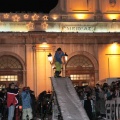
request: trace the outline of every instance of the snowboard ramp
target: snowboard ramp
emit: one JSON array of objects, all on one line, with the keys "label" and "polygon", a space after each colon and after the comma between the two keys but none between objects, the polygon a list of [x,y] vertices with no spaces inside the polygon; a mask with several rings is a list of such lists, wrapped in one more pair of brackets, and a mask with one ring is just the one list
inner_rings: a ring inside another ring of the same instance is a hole
[{"label": "snowboard ramp", "polygon": [[[53,108],[54,109],[53,112],[54,116],[53,114],[52,120],[58,120],[58,118],[55,118],[58,113],[59,115],[58,111],[59,111],[61,115],[63,120],[89,120],[88,116],[87,115],[79,98],[74,88],[70,78],[66,77],[62,78],[64,77],[57,78],[51,77],[51,79],[54,95],[54,99],[57,99],[53,101],[55,102]],[[56,104],[57,102],[58,109],[56,109]]]}]

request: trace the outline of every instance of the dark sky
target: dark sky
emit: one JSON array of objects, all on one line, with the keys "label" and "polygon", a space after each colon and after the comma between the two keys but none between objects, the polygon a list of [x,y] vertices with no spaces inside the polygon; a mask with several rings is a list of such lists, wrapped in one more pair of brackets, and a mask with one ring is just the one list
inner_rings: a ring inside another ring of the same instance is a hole
[{"label": "dark sky", "polygon": [[50,11],[51,10],[57,5],[58,1],[59,0],[0,0],[0,13],[13,12],[13,13],[16,12],[32,12],[45,13],[49,13]]}]

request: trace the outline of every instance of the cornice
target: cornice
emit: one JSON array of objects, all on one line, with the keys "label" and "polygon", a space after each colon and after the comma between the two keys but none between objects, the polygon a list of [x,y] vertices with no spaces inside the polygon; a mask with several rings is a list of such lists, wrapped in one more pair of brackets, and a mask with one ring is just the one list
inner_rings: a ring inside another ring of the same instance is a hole
[{"label": "cornice", "polygon": [[120,43],[119,37],[120,39],[120,33],[56,33],[36,32],[20,33],[13,33],[10,32],[6,33],[0,33],[0,44],[41,44],[43,41],[44,38],[46,40],[48,44],[110,44],[114,41],[118,41],[116,42]]},{"label": "cornice", "polygon": [[0,38],[2,35],[9,36],[34,36],[38,37],[39,36],[48,36],[46,35],[53,36],[61,36],[59,35],[63,36],[67,36],[65,35],[72,36],[120,36],[120,32],[116,32],[112,33],[114,32],[101,33],[103,32],[99,33],[78,33],[74,32],[76,33],[72,32],[50,32],[36,31],[31,31],[29,32],[0,32]]}]

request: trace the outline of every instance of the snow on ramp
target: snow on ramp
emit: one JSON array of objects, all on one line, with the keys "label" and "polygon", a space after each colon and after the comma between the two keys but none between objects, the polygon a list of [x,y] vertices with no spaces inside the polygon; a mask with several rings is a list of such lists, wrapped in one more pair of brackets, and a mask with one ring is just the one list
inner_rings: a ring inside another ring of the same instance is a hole
[{"label": "snow on ramp", "polygon": [[62,78],[64,77],[57,78],[51,77],[52,85],[54,90],[56,94],[57,100],[60,107],[61,112],[63,119],[64,120],[89,120],[89,119],[86,113],[78,96],[74,88],[70,78],[66,77]]}]

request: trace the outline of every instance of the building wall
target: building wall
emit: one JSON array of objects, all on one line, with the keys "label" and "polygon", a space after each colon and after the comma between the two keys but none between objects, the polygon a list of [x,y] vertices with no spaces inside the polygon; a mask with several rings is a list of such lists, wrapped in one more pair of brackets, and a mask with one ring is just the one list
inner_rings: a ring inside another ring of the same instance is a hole
[{"label": "building wall", "polygon": [[[68,59],[69,59],[75,55],[80,54],[85,52],[88,53],[83,55],[86,55],[88,58],[87,54],[88,56],[89,54],[97,61],[98,58],[97,57],[98,54],[97,53],[98,50],[97,49],[96,44],[91,45],[87,44],[89,45],[83,44],[57,44],[57,43],[53,46],[55,46],[55,49],[51,51],[52,50],[43,50],[41,49],[35,50],[35,62],[33,66],[34,67],[35,65],[35,71],[33,71],[33,80],[33,84],[31,84],[32,82],[32,81],[27,83],[28,84],[31,86],[32,85],[35,90],[36,90],[36,94],[38,94],[42,91],[46,90],[47,91],[52,89],[50,78],[54,76],[54,70],[53,70],[51,65],[48,60],[47,55],[48,55],[50,51],[53,57],[54,56],[55,50],[59,47],[61,47],[64,52],[67,52],[68,56],[69,54]],[[96,83],[98,80],[98,72],[96,75]],[[30,73],[29,71],[27,76],[31,77],[30,76],[31,72]],[[65,70],[64,69],[62,74],[64,75]],[[30,80],[27,77],[28,81]],[[96,64],[95,62],[94,64]],[[98,69],[97,67],[96,69]]]},{"label": "building wall", "polygon": [[[11,41],[8,36],[7,40],[6,38],[6,43],[1,43],[0,46],[0,56],[3,55],[7,54],[8,55],[12,55],[19,59],[21,61],[24,68],[24,74],[23,81],[24,81],[22,86],[28,86],[33,90],[35,91],[36,96],[41,92],[45,90],[47,91],[52,89],[50,78],[50,77],[54,75],[54,70],[53,70],[51,65],[48,60],[47,56],[50,52],[54,57],[54,54],[57,48],[61,46],[62,50],[68,54],[68,59],[69,59],[75,55],[79,54],[83,54],[90,59],[93,63],[95,67],[95,82],[97,83],[98,80],[101,80],[105,78],[112,77],[120,77],[120,72],[119,74],[120,68],[120,55],[119,57],[120,51],[120,46],[118,43],[117,46],[118,47],[112,46],[113,44],[109,42],[106,44],[107,43],[103,43],[95,42],[94,40],[94,35],[91,39],[94,41],[94,42],[90,43],[88,42],[88,38],[82,37],[84,36],[78,36],[78,38],[74,39],[75,36],[71,37],[70,35],[63,38],[62,41],[68,41],[64,44],[60,43],[60,42],[59,38],[52,38],[52,41],[58,41],[53,44],[50,44],[51,33],[46,37],[48,38],[48,42],[47,46],[41,46],[44,44],[38,43],[37,42],[37,41],[27,39],[26,45],[23,41],[23,43],[19,43],[19,40],[15,39],[10,45]],[[83,39],[84,38],[84,43],[83,43],[78,39]],[[63,34],[58,35],[62,37],[63,37]],[[63,73],[66,71],[63,71],[62,75],[66,75]],[[109,37],[106,37],[106,41],[107,39]],[[88,43],[85,42],[87,41]]]},{"label": "building wall", "polygon": [[[119,23],[120,17],[120,0],[115,0],[116,2],[111,5],[110,0],[94,0],[59,0],[58,4],[49,14],[35,13],[5,13],[7,14],[1,13],[0,16],[1,20],[0,25],[0,56],[5,54],[14,56],[20,60],[24,68],[23,77],[23,81],[24,81],[22,86],[28,86],[35,91],[36,96],[44,90],[51,90],[52,88],[51,84],[50,77],[54,75],[54,72],[51,65],[47,59],[47,55],[51,52],[54,57],[55,50],[60,46],[68,55],[68,59],[77,54],[83,54],[90,58],[95,66],[95,81],[97,84],[97,81],[109,77],[120,77],[120,64],[119,60],[120,48],[119,44],[117,48],[111,49],[112,42],[117,40],[117,42],[120,43],[119,36],[120,28],[120,21]],[[42,43],[45,39],[48,43],[47,46],[42,46]],[[65,75],[64,72],[63,70],[63,75]]]},{"label": "building wall", "polygon": [[120,58],[120,45],[118,44],[106,44],[102,45],[99,45],[99,53],[98,51],[99,59],[99,80],[101,80],[105,78],[116,77],[120,77],[120,71],[119,73],[120,69],[120,62],[119,64]]}]

